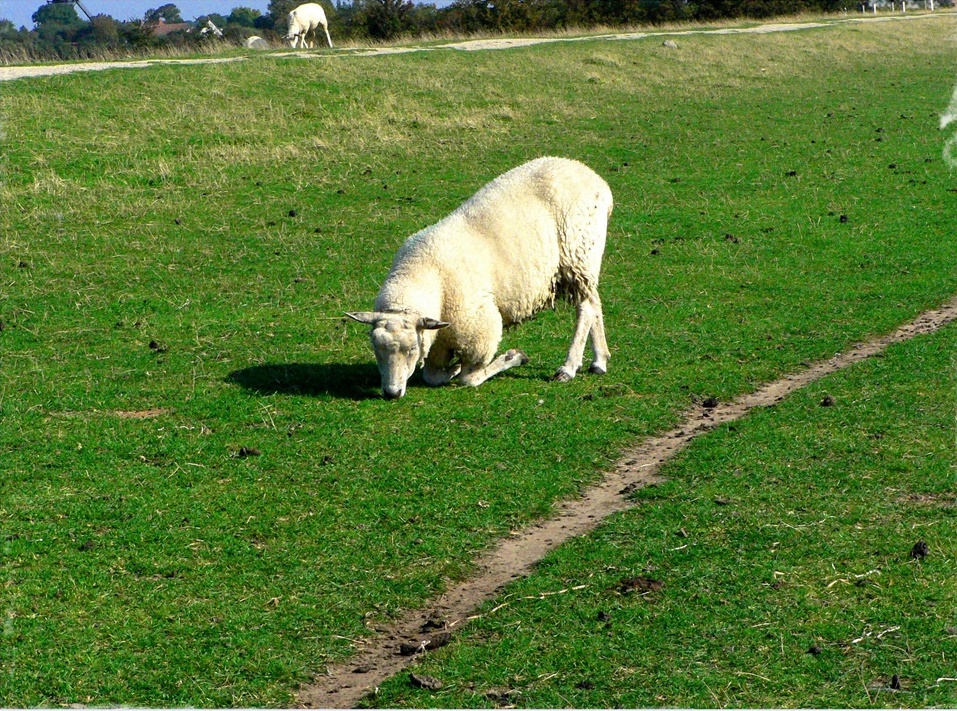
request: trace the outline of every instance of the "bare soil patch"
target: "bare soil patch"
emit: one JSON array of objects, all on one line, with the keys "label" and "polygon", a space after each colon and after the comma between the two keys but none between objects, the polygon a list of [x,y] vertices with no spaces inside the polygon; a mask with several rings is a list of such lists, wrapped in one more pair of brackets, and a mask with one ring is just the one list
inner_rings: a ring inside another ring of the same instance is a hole
[{"label": "bare soil patch", "polygon": [[[299,691],[299,707],[350,708],[383,681],[415,663],[420,655],[449,642],[451,635],[464,626],[479,606],[494,596],[508,582],[530,573],[534,565],[552,550],[571,538],[592,532],[606,517],[631,507],[628,495],[638,488],[660,481],[659,468],[695,438],[723,424],[744,418],[753,408],[773,406],[797,390],[827,375],[878,354],[893,344],[935,331],[957,319],[957,296],[939,308],[925,313],[890,334],[855,346],[848,351],[768,384],[729,403],[705,402],[688,412],[679,427],[626,449],[614,470],[576,500],[561,503],[559,516],[536,524],[505,541],[477,561],[478,575],[450,586],[449,590],[420,610],[410,611],[375,637],[363,642],[349,661],[329,667],[326,673]],[[655,581],[621,581],[635,590],[653,590]]]},{"label": "bare soil patch", "polygon": [[169,408],[151,408],[149,409],[132,411],[118,410],[113,412],[114,415],[122,419],[150,419],[170,414]]}]

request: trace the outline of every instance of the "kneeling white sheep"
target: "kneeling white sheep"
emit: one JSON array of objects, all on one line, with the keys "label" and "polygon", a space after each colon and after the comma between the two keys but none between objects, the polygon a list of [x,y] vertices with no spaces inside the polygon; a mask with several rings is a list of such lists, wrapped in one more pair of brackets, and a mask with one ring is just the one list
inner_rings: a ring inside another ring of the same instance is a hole
[{"label": "kneeling white sheep", "polygon": [[590,335],[594,356],[590,372],[605,373],[609,356],[598,289],[599,274],[613,201],[610,189],[602,178],[580,162],[562,158],[545,157],[526,163],[493,180],[443,220],[411,236],[399,250],[371,312],[347,313],[349,317],[372,326],[371,339],[380,371],[383,396],[389,399],[401,398],[417,365],[423,366],[423,378],[428,385],[441,385],[456,377],[461,384],[476,386],[495,374],[528,361],[526,354],[514,349],[495,357],[505,327],[522,321],[551,306],[558,297],[568,297],[577,307],[577,326],[564,364],[556,371],[555,380],[569,381],[581,367],[586,340]]}]

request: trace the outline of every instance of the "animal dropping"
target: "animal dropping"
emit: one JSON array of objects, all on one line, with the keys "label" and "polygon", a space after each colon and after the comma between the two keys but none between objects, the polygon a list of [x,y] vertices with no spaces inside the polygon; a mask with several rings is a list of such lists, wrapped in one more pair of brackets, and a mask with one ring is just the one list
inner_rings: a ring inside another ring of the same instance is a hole
[{"label": "animal dropping", "polygon": [[598,290],[599,276],[613,200],[608,183],[582,163],[564,158],[544,157],[519,166],[493,180],[443,220],[409,237],[399,250],[371,311],[347,313],[348,317],[371,326],[371,340],[380,372],[382,393],[387,400],[401,398],[415,369],[420,366],[425,383],[434,387],[455,380],[464,385],[477,386],[498,373],[529,362],[524,352],[513,349],[496,356],[504,328],[527,320],[565,296],[577,307],[577,322],[565,362],[556,371],[554,379],[562,383],[573,379],[581,367],[586,341],[590,339],[594,356],[589,371],[605,374],[609,357]]},{"label": "animal dropping", "polygon": [[411,672],[410,675],[410,681],[413,686],[426,689],[432,691],[436,691],[442,688],[443,684],[442,681],[434,677],[426,675],[421,675]]}]

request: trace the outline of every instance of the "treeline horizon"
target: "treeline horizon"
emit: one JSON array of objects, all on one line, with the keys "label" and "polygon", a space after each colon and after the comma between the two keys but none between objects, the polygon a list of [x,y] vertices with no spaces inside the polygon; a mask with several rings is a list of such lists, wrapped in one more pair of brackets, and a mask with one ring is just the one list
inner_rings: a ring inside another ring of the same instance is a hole
[{"label": "treeline horizon", "polygon": [[[335,41],[363,40],[382,41],[408,37],[506,32],[523,33],[598,26],[609,27],[688,22],[704,22],[745,18],[763,19],[809,12],[860,12],[869,6],[856,0],[455,0],[445,7],[400,0],[321,0],[329,20],[329,29]],[[219,42],[239,44],[254,34],[275,45],[283,42],[288,12],[303,0],[270,0],[266,13],[238,5],[226,16],[214,12],[186,22],[173,2],[148,11],[141,20],[119,21],[105,14],[82,18],[71,3],[62,1],[41,4],[32,17],[35,28],[18,27],[0,16],[0,62],[95,58],[110,55],[141,55],[164,50],[201,50],[203,45]],[[953,6],[954,0],[940,0],[937,6]],[[211,22],[219,32],[210,30]]]}]

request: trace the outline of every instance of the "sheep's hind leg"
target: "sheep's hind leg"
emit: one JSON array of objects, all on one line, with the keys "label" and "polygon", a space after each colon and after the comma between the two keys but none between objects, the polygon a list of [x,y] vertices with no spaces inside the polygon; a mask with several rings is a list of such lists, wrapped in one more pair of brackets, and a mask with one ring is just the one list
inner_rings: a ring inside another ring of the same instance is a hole
[{"label": "sheep's hind leg", "polygon": [[553,379],[559,382],[567,382],[574,378],[581,367],[587,338],[591,336],[594,354],[594,360],[588,371],[601,374],[606,373],[609,354],[604,332],[601,304],[598,294],[594,294],[578,305],[578,316],[575,330],[565,363],[556,372]]},{"label": "sheep's hind leg", "polygon": [[468,386],[477,386],[493,376],[504,371],[527,363],[529,359],[527,355],[518,349],[512,349],[494,359],[491,363],[483,367],[473,366],[474,367],[465,366],[459,376],[459,382]]},{"label": "sheep's hind leg", "polygon": [[593,351],[594,359],[588,371],[595,374],[603,374],[607,372],[607,365],[610,355],[604,331],[603,314],[600,300],[597,293],[593,299],[595,309],[595,316],[590,331],[590,335]]}]

